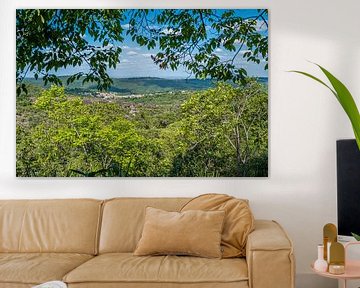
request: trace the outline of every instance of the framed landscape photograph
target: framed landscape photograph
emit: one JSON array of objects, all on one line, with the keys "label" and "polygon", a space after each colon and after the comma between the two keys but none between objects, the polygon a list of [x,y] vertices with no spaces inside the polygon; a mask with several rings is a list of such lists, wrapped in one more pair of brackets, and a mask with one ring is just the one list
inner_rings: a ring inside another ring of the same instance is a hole
[{"label": "framed landscape photograph", "polygon": [[75,9],[17,9],[16,17],[16,177],[268,177],[268,13],[266,9]]}]

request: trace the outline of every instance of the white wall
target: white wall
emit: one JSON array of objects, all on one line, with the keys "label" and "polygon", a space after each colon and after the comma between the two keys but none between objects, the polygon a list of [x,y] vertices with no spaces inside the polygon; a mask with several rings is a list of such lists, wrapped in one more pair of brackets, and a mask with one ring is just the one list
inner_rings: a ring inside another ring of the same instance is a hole
[{"label": "white wall", "polygon": [[211,0],[195,2],[191,0],[173,1],[160,0],[149,2],[145,0],[140,1],[120,0],[86,0],[76,1],[76,7],[81,8],[112,7],[110,8],[165,7],[192,8],[200,7],[241,8],[267,7],[270,12],[270,177],[265,179],[73,179],[15,179],[15,8],[74,7],[72,0],[2,0],[0,12],[1,53],[0,62],[0,198],[53,198],[84,197],[105,198],[117,196],[192,196],[208,192],[226,193],[250,199],[256,217],[278,220],[287,230],[294,242],[297,261],[298,287],[328,287],[335,286],[333,282],[326,286],[321,278],[312,275],[309,265],[316,255],[316,246],[321,240],[322,226],[328,222],[336,222],[336,184],[335,139],[352,137],[350,125],[335,99],[326,89],[301,76],[285,72],[291,69],[299,69],[317,72],[306,60],[312,60],[325,66],[343,80],[359,101],[360,89],[360,39],[359,35],[360,19],[358,13],[360,6],[360,0],[335,1],[321,0],[304,0],[300,1],[278,0],[262,1],[258,0],[226,1]]}]

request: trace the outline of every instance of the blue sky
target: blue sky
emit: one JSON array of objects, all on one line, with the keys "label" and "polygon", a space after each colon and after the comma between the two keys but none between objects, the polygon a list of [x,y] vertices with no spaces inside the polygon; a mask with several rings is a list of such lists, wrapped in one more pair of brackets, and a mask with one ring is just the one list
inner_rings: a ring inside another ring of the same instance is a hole
[{"label": "blue sky", "polygon": [[[167,70],[162,70],[152,61],[151,56],[157,53],[159,49],[149,50],[145,47],[141,47],[131,40],[131,36],[125,36],[125,39],[123,43],[117,43],[122,49],[122,53],[120,57],[120,62],[115,69],[109,69],[108,72],[110,76],[115,78],[134,77],[149,77],[172,78],[187,78],[189,75],[182,66],[177,71]],[[267,77],[267,70],[264,70],[265,61],[263,61],[259,64],[249,63],[244,60],[242,56],[244,52],[246,52],[247,48],[243,46],[243,51],[241,51],[235,60],[235,66],[245,68],[248,72],[248,76]],[[83,66],[75,68],[60,69],[57,74],[60,75],[67,75],[81,71],[87,71],[88,67],[84,64]],[[258,15],[258,11],[255,9],[237,9],[235,11],[236,15],[243,17]],[[231,59],[235,52],[230,52],[222,48],[218,48],[215,52],[221,59]],[[268,31],[266,25],[262,20],[258,20],[257,30],[264,35],[268,35]],[[124,20],[123,27],[125,30],[128,25],[128,20]],[[222,13],[222,10],[217,10],[217,13]]]}]

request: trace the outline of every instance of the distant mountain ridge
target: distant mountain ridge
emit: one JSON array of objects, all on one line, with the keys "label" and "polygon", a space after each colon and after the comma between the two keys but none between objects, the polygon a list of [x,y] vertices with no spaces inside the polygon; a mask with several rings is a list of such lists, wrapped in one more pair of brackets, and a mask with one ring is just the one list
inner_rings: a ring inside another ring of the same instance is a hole
[{"label": "distant mountain ridge", "polygon": [[[110,87],[109,92],[113,92],[121,95],[136,94],[140,94],[159,93],[173,91],[183,91],[204,90],[215,86],[215,81],[208,79],[203,80],[197,79],[172,79],[153,77],[134,77],[130,78],[113,78],[113,85]],[[82,79],[79,79],[69,85],[64,85],[67,92],[81,95],[87,92],[93,92],[97,91],[96,84],[92,83],[88,83],[82,84]],[[38,86],[43,86],[42,79],[26,78],[24,82]],[[259,77],[258,80],[261,83],[268,84],[268,77]],[[60,78],[65,84],[68,76],[61,76]]]}]

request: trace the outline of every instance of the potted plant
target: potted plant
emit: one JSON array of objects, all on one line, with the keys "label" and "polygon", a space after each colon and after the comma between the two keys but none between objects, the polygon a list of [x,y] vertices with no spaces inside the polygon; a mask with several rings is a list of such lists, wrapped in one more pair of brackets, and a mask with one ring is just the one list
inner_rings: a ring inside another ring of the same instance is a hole
[{"label": "potted plant", "polygon": [[[326,84],[325,82],[314,76],[308,73],[301,71],[294,70],[289,72],[299,73],[306,76],[320,83],[329,89],[334,95],[342,106],[350,121],[353,129],[357,145],[360,152],[360,116],[359,111],[353,98],[351,94],[344,84],[328,71],[320,65],[313,63],[317,65],[324,74],[329,81],[330,85]],[[360,241],[360,235],[353,233],[351,233],[354,238],[358,241]]]},{"label": "potted plant", "polygon": [[354,233],[352,233],[352,236],[358,241],[360,241],[360,235],[358,235]]}]

